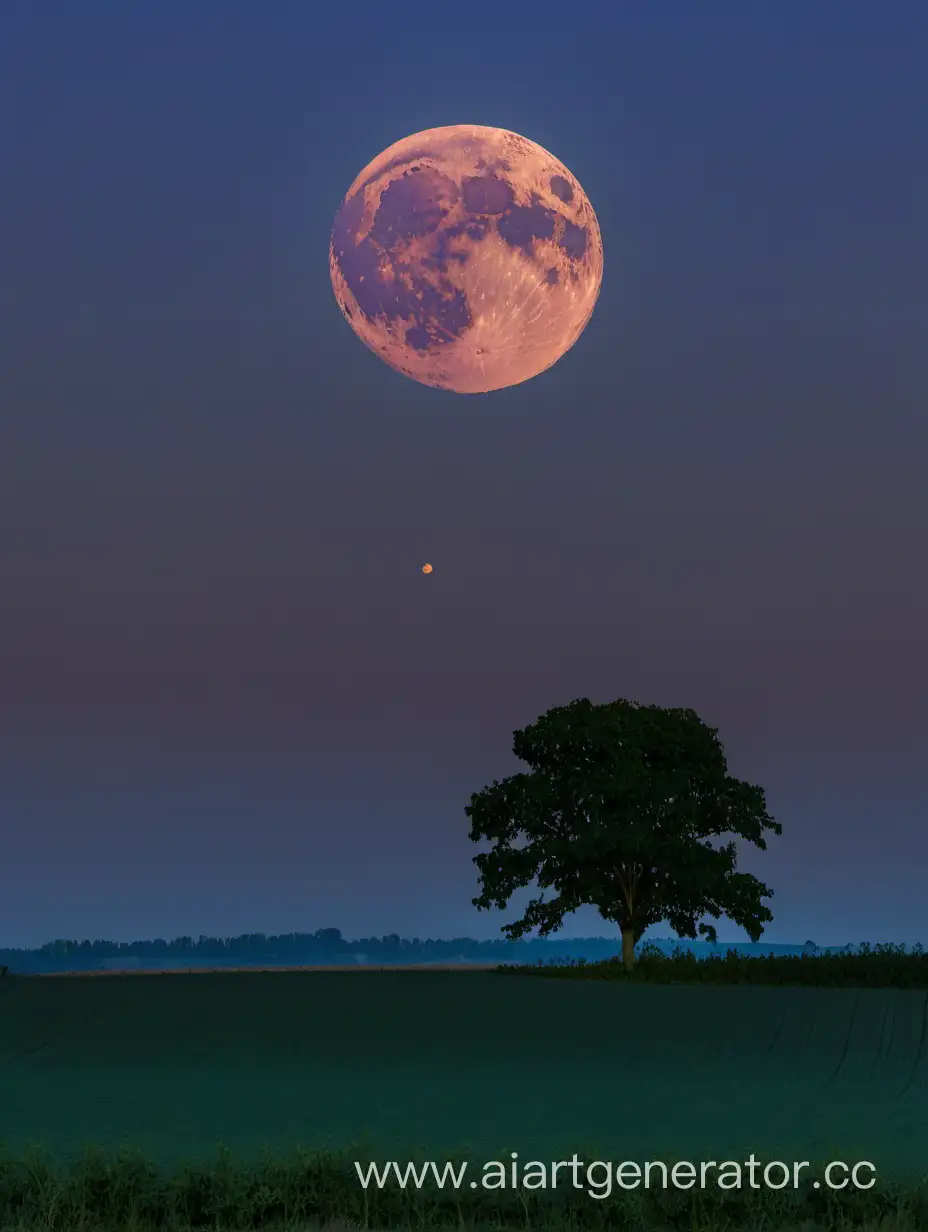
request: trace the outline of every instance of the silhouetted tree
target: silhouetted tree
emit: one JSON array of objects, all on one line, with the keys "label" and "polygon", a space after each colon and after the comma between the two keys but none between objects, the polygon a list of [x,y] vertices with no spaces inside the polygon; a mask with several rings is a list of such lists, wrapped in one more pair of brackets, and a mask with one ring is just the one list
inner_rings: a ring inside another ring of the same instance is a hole
[{"label": "silhouetted tree", "polygon": [[513,940],[536,928],[543,937],[560,927],[566,913],[590,904],[621,929],[623,962],[628,971],[634,964],[635,946],[649,926],[666,920],[680,937],[718,939],[715,928],[699,920],[727,916],[756,942],[773,913],[760,901],[773,893],[752,875],[736,872],[736,844],[713,845],[712,840],[728,834],[765,849],[764,830],[781,833],[783,828],[767,814],[763,789],[730,777],[718,734],[689,709],[668,709],[621,700],[601,705],[582,699],[546,712],[535,723],[513,734],[513,753],[531,768],[475,793],[465,811],[471,822],[470,839],[491,842],[492,849],[475,856],[482,892],[472,902],[480,909],[505,908],[514,891],[536,883],[543,892],[529,903],[522,918],[501,929]]}]

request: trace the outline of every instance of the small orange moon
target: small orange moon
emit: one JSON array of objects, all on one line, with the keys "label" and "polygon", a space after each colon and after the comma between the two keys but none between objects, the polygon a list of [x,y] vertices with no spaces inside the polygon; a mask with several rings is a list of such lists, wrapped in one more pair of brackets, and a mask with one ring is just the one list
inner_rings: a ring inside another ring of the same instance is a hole
[{"label": "small orange moon", "polygon": [[430,574],[433,570],[433,566],[429,563],[427,563],[422,566],[422,572],[425,574]]},{"label": "small orange moon", "polygon": [[345,319],[364,344],[392,368],[425,385],[464,394],[488,392],[525,382],[555,364],[577,341],[592,315],[602,282],[603,248],[598,219],[579,181],[551,152],[508,129],[456,124],[416,133],[387,148],[358,175],[339,208],[330,237],[329,264],[334,293]]}]

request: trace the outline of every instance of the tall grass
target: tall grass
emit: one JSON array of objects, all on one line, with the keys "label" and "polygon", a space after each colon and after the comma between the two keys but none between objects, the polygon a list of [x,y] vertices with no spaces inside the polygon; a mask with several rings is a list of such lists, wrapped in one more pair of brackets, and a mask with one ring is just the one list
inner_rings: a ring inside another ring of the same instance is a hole
[{"label": "tall grass", "polygon": [[0,1155],[0,1229],[53,1229],[186,1232],[196,1229],[237,1232],[259,1228],[305,1230],[338,1221],[341,1227],[436,1232],[440,1229],[548,1232],[607,1228],[629,1232],[799,1232],[825,1228],[833,1232],[922,1232],[928,1225],[928,1186],[841,1194],[808,1188],[788,1196],[768,1190],[716,1191],[620,1191],[600,1202],[583,1190],[541,1191],[421,1188],[361,1189],[350,1160],[365,1157],[360,1150],[336,1154],[297,1152],[290,1156],[263,1155],[250,1163],[223,1151],[210,1163],[190,1163],[175,1172],[161,1171],[137,1152],[125,1150],[112,1157],[90,1147],[83,1157],[68,1169],[59,1168],[45,1153],[34,1152],[20,1160]]},{"label": "tall grass", "polygon": [[920,944],[908,950],[905,945],[879,944],[874,946],[864,944],[852,950],[814,954],[752,956],[730,949],[724,953],[700,957],[678,946],[669,954],[646,943],[641,949],[633,970],[627,973],[619,956],[598,962],[589,962],[583,959],[498,967],[496,972],[550,977],[619,980],[660,983],[710,983],[839,987],[902,988],[928,989],[928,954]]}]

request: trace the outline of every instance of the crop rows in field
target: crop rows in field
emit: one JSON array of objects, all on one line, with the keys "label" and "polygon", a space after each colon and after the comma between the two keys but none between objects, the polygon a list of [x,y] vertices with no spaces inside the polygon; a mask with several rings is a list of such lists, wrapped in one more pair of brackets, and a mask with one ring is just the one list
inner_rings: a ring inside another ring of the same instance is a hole
[{"label": "crop rows in field", "polygon": [[927,993],[921,991],[719,986],[663,986],[535,980],[476,972],[320,972],[202,974],[160,979],[16,980],[3,987],[0,1020],[0,1138],[12,1144],[43,1140],[57,1152],[71,1152],[90,1140],[106,1145],[128,1140],[157,1158],[203,1156],[222,1141],[236,1151],[346,1144],[365,1137],[371,1150],[401,1158],[405,1149],[450,1155],[464,1144],[492,1159],[511,1150],[553,1158],[598,1152],[598,1158],[741,1158],[751,1151],[774,1158],[864,1158],[891,1172],[925,1172],[928,1153]]}]

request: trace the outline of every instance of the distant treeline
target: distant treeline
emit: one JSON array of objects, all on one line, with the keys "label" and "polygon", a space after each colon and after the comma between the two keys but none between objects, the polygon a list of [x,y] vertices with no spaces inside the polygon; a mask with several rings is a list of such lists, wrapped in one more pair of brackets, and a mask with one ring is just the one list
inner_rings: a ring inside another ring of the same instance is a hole
[{"label": "distant treeline", "polygon": [[211,964],[267,964],[296,965],[360,963],[499,962],[518,963],[550,958],[571,958],[604,959],[614,954],[621,942],[617,939],[532,940],[513,942],[502,940],[477,941],[471,938],[435,939],[405,938],[395,934],[347,940],[337,928],[325,928],[312,933],[293,933],[281,935],[245,934],[230,938],[203,936],[121,942],[102,940],[54,940],[35,950],[0,949],[0,961],[12,970],[78,969],[116,966],[125,960],[127,966]]},{"label": "distant treeline", "polygon": [[[15,972],[30,972],[131,967],[264,964],[269,965],[360,964],[454,962],[536,963],[540,961],[586,960],[591,963],[613,957],[621,948],[620,938],[527,939],[514,942],[502,939],[479,941],[472,938],[435,939],[405,938],[395,934],[347,940],[337,928],[325,928],[312,933],[294,933],[268,936],[260,932],[229,938],[183,936],[170,941],[161,939],[118,942],[103,940],[54,940],[37,949],[0,949],[0,962]],[[732,947],[752,953],[793,952],[816,947],[807,941],[805,947],[743,943]],[[714,948],[707,944],[684,942],[684,946],[700,954],[730,948],[725,942]],[[651,942],[662,948],[681,945],[678,940]]]}]

